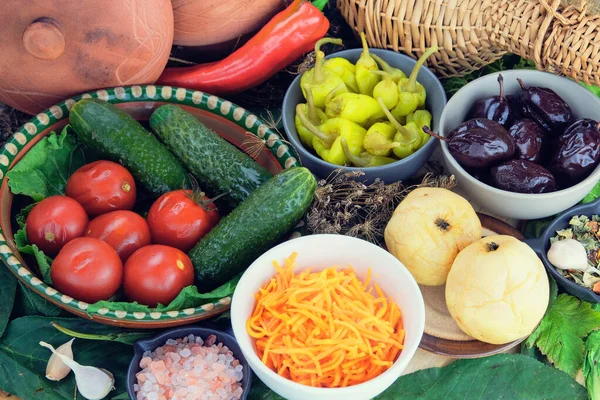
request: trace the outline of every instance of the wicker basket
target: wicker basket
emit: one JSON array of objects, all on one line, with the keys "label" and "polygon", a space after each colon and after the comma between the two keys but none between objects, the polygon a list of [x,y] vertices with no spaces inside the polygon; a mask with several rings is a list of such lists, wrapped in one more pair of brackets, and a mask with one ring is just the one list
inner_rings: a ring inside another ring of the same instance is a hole
[{"label": "wicker basket", "polygon": [[416,59],[429,46],[436,44],[440,47],[439,53],[427,65],[445,77],[464,75],[498,59],[508,52],[516,54],[535,62],[537,68],[569,76],[586,83],[600,85],[600,29],[599,0],[530,0],[337,0],[337,5],[345,19],[356,32],[365,32],[370,46],[401,51]]}]

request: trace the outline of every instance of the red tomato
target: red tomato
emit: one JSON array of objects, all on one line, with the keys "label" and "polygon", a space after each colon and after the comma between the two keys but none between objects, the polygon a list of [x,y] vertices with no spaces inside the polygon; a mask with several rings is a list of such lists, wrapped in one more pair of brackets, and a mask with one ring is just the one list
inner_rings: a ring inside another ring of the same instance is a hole
[{"label": "red tomato", "polygon": [[190,258],[183,252],[175,248],[161,245],[150,245],[140,249],[131,255],[125,264],[124,281],[124,289],[126,297],[131,301],[137,301],[138,303],[154,307],[158,304],[167,305],[179,294],[182,289],[193,284],[194,280],[194,271]]},{"label": "red tomato", "polygon": [[151,243],[151,237],[148,225],[144,219],[139,215],[131,211],[121,210],[101,215],[93,219],[89,224],[85,232],[84,236],[97,238],[107,243],[116,250],[123,262],[138,249]]},{"label": "red tomato", "polygon": [[56,256],[65,244],[75,238],[82,236],[89,221],[88,217],[83,207],[73,199],[65,196],[52,196],[41,201],[33,207],[26,219],[26,231],[29,242],[36,245],[47,255],[51,257]]},{"label": "red tomato", "polygon": [[109,299],[121,286],[123,275],[123,265],[117,253],[110,245],[96,238],[81,237],[73,240],[66,244],[55,259],[51,267],[51,277],[54,287],[62,293],[79,300],[91,303]]},{"label": "red tomato", "polygon": [[84,208],[90,217],[117,210],[131,210],[134,206],[136,198],[136,186],[132,175],[122,166],[114,162],[101,160],[83,166],[73,173],[68,180],[66,187],[66,195],[78,201]]},{"label": "red tomato", "polygon": [[218,223],[220,218],[217,208],[205,195],[187,190],[177,190],[162,195],[151,207],[147,216],[147,220],[152,236],[153,243],[161,244],[177,248],[183,251],[187,252]]}]

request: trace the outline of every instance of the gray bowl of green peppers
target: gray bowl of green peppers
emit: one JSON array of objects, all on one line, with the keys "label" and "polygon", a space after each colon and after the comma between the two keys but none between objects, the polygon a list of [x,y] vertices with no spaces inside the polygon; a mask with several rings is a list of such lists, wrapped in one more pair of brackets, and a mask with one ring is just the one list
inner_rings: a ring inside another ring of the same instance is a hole
[{"label": "gray bowl of green peppers", "polygon": [[[360,178],[368,184],[379,178],[388,183],[405,180],[414,176],[429,159],[437,145],[438,140],[421,131],[422,125],[428,125],[432,131],[437,132],[442,112],[447,102],[445,91],[439,79],[424,65],[417,66],[417,61],[407,56],[392,51],[379,49],[368,49],[371,58],[382,72],[370,73],[368,69],[349,66],[358,63],[364,49],[351,49],[330,54],[324,57],[321,65],[318,60],[315,68],[305,73],[308,77],[297,76],[285,94],[282,107],[282,121],[288,139],[300,155],[302,164],[319,178],[326,178],[334,171],[342,167],[347,171],[362,170],[365,174]],[[416,100],[424,88],[425,100]],[[407,88],[408,95],[401,90],[402,84]],[[415,67],[416,71],[411,82],[411,73]],[[393,93],[394,88],[398,88],[398,97]],[[375,94],[366,99],[367,93],[374,93]],[[330,75],[335,70],[336,78]]]}]

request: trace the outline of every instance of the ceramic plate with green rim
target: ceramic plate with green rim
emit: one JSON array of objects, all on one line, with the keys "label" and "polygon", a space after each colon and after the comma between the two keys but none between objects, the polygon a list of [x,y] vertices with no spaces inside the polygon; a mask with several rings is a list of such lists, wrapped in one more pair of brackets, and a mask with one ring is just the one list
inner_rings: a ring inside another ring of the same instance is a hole
[{"label": "ceramic plate with green rim", "polygon": [[62,294],[44,283],[36,276],[37,266],[27,264],[15,247],[13,223],[15,214],[21,210],[13,206],[13,196],[9,188],[6,174],[40,139],[54,131],[58,133],[68,122],[69,110],[76,101],[83,98],[96,98],[115,104],[141,122],[147,121],[154,109],[163,104],[170,103],[179,105],[227,140],[252,156],[272,173],[299,165],[297,152],[282,140],[275,130],[248,111],[230,102],[203,92],[165,86],[143,86],[119,87],[95,91],[68,99],[39,114],[26,123],[5,143],[0,152],[0,178],[2,182],[0,189],[0,257],[4,263],[20,281],[39,295],[71,313],[106,324],[132,328],[161,328],[192,323],[221,313],[229,309],[231,298],[227,297],[198,307],[164,312],[133,312],[125,310],[102,308],[92,311],[88,310],[90,305]]}]

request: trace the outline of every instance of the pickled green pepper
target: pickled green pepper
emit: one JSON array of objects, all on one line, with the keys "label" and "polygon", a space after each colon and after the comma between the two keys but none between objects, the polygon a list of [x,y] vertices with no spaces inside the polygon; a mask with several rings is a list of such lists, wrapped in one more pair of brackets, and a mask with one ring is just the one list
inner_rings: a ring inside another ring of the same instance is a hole
[{"label": "pickled green pepper", "polygon": [[371,97],[363,94],[349,93],[342,93],[337,95],[327,102],[325,109],[327,117],[331,118],[340,117],[354,122],[360,125],[366,126],[371,121],[382,118],[385,116],[377,101]]},{"label": "pickled green pepper", "polygon": [[391,112],[394,117],[406,116],[419,108],[423,108],[426,100],[426,92],[424,87],[416,80],[421,68],[427,59],[438,50],[438,46],[433,46],[423,53],[415,65],[411,73],[409,78],[402,78],[398,81],[399,97],[399,101],[397,106]]},{"label": "pickled green pepper", "polygon": [[383,76],[383,79],[374,87],[373,92],[373,97],[376,99],[382,97],[384,101],[386,108],[389,110],[393,109],[398,103],[399,99],[399,93],[397,84],[393,80],[391,74],[385,72],[379,71],[375,71],[371,73],[377,74]]},{"label": "pickled green pepper", "polygon": [[348,91],[342,78],[333,72],[323,67],[325,54],[319,49],[324,43],[342,44],[342,39],[324,38],[316,42],[315,47],[316,60],[314,67],[302,75],[300,82],[303,93],[306,99],[308,87],[312,91],[313,99],[315,106],[321,108],[325,107],[325,98],[333,88],[343,85],[344,92]]},{"label": "pickled green pepper", "polygon": [[346,93],[347,93],[347,87],[344,85],[338,85],[338,86],[332,89],[328,94],[325,99],[325,105],[326,105],[331,102],[332,99],[339,94]]},{"label": "pickled green pepper", "polygon": [[375,54],[371,54],[371,56],[378,64],[382,71],[386,72],[390,75],[392,80],[396,83],[402,78],[406,77],[405,73],[401,70],[396,68],[391,67],[390,65],[381,58]]},{"label": "pickled green pepper", "polygon": [[414,153],[419,147],[421,143],[420,129],[414,122],[408,123],[403,127],[393,116],[390,111],[386,109],[382,98],[379,98],[378,101],[385,114],[389,121],[397,131],[394,136],[393,141],[390,145],[394,145],[392,149],[393,153],[400,159],[405,158]]},{"label": "pickled green pepper", "polygon": [[372,167],[385,165],[399,160],[389,157],[381,156],[377,156],[365,151],[357,155],[351,150],[347,141],[343,136],[340,140],[342,148],[347,159],[352,164],[357,167]]},{"label": "pickled green pepper", "polygon": [[394,147],[398,145],[393,143],[393,139],[397,131],[395,127],[389,122],[379,122],[372,125],[367,131],[363,144],[366,151],[373,155],[380,156],[388,156]]},{"label": "pickled green pepper", "polygon": [[356,79],[356,66],[346,59],[339,57],[329,59],[325,60],[322,67],[336,74],[342,79],[346,86],[350,91],[355,93],[359,93],[359,88]]},{"label": "pickled green pepper", "polygon": [[[312,124],[316,126],[321,125],[327,118],[324,111],[319,108],[315,107],[311,90],[307,90],[306,93],[307,104],[300,103],[297,107],[301,106],[303,111]],[[296,113],[294,121],[301,142],[309,149],[313,149],[313,144],[312,144],[314,136],[302,123],[297,113]]]},{"label": "pickled green pepper", "polygon": [[364,32],[361,32],[361,38],[363,49],[363,51],[359,59],[356,63],[356,79],[360,94],[372,96],[375,85],[381,80],[380,76],[372,73],[372,71],[378,71],[379,69],[376,61],[371,57]]},{"label": "pickled green pepper", "polygon": [[304,126],[311,131],[314,136],[313,145],[315,151],[323,160],[333,164],[342,166],[346,164],[347,158],[341,146],[341,137],[346,139],[353,154],[359,154],[364,150],[363,143],[366,130],[352,121],[346,120],[342,118],[333,118],[326,121],[318,127],[314,126],[308,119],[302,108],[297,108],[297,113]]},{"label": "pickled green pepper", "polygon": [[407,123],[415,123],[417,127],[421,127],[419,130],[421,141],[419,148],[423,146],[429,139],[430,135],[423,131],[422,127],[424,126],[431,127],[432,117],[431,113],[426,110],[417,110],[413,113],[409,114],[406,118]]}]

